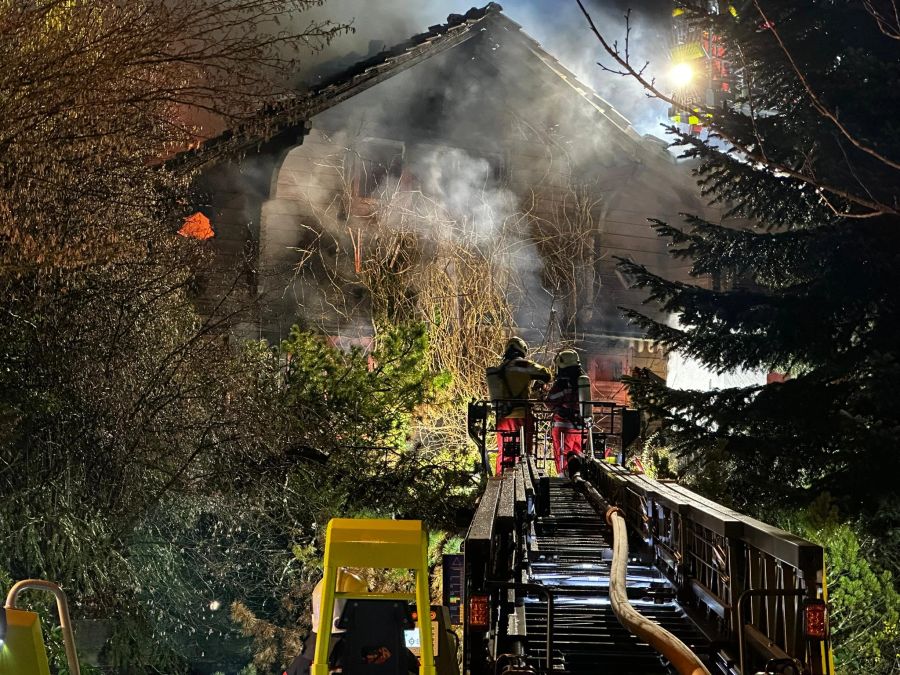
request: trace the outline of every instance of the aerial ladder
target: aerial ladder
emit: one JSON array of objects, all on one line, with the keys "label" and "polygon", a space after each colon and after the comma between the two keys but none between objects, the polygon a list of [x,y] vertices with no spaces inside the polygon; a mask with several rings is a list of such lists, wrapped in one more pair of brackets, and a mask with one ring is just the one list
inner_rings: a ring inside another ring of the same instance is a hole
[{"label": "aerial ladder", "polygon": [[[827,612],[827,590],[822,547],[716,503],[672,481],[654,480],[622,466],[623,451],[634,438],[633,412],[611,402],[591,401],[582,404],[585,457],[573,477],[556,476],[549,458],[549,429],[552,413],[541,400],[528,402],[534,434],[518,437],[517,462],[507,464],[499,476],[488,476],[465,542],[466,616],[464,631],[465,669],[472,675],[495,673],[592,673],[601,668],[615,673],[748,674],[767,673],[826,675],[833,673]],[[504,408],[501,401],[477,401],[469,404],[469,433],[481,451],[485,473],[489,475],[488,440],[495,432],[493,410]]]},{"label": "aerial ladder", "polygon": [[[506,439],[517,450],[500,475],[491,476],[486,440],[497,430],[492,420],[497,401],[478,401],[469,405],[468,431],[481,452],[486,477],[464,543],[462,645],[458,643],[446,606],[431,603],[426,531],[420,520],[334,519],[327,527],[321,612],[310,675],[328,675],[336,670],[330,652],[334,604],[342,600],[343,675],[407,675],[413,662],[420,675],[539,675],[614,672],[618,674],[833,675],[831,655],[823,549],[816,545],[702,497],[672,481],[655,480],[623,467],[622,457],[634,433],[634,412],[611,402],[587,401],[582,405],[585,456],[571,477],[556,476],[548,448],[551,413],[540,400],[527,402],[536,433]],[[71,674],[78,675],[78,662],[65,594],[53,583],[28,579],[13,586],[0,617],[0,675],[50,675],[38,616],[19,607],[21,593],[32,588],[54,594]],[[407,593],[341,593],[336,585],[340,569],[403,568],[414,574]]]}]

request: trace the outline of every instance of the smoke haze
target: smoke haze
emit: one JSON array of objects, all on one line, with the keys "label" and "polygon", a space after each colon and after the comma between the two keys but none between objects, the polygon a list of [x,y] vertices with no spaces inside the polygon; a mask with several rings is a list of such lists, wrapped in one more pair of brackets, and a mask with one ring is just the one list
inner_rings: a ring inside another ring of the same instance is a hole
[{"label": "smoke haze", "polygon": [[[605,72],[596,64],[612,65],[589,28],[575,0],[507,0],[501,3],[504,13],[519,24],[553,56],[606,99],[629,120],[638,132],[663,136],[659,125],[666,119],[666,105],[647,98],[642,88],[631,79]],[[338,38],[324,51],[306,59],[306,65],[299,79],[311,84],[364,58],[373,50],[401,42],[433,25],[446,22],[448,13],[464,13],[473,6],[487,4],[480,0],[329,0],[323,7],[303,13],[297,19],[298,28],[313,19],[331,19],[338,22],[352,22],[356,32]],[[631,9],[630,51],[636,64],[640,65],[649,60],[648,73],[659,77],[663,72],[671,39],[670,11],[671,3],[664,0],[589,0],[586,4],[597,26],[624,46],[626,10]]]},{"label": "smoke haze", "polygon": [[[481,253],[504,281],[516,326],[543,335],[555,310],[560,328],[619,333],[630,330],[618,308],[632,297],[625,281],[613,277],[614,255],[637,241],[638,255],[653,261],[656,238],[640,235],[646,216],[673,213],[674,184],[653,182],[653,195],[645,195],[638,211],[633,203],[636,165],[623,151],[622,135],[598,122],[598,115],[569,94],[549,69],[538,68],[527,44],[507,37],[506,31],[489,29],[478,38],[437,54],[316,115],[311,132],[278,169],[277,186],[262,209],[260,230],[264,283],[274,319],[264,322],[283,332],[296,320],[298,305],[309,319],[324,324],[339,315],[366,333],[365,300],[356,281],[369,261],[384,259],[384,242],[402,242],[412,232],[424,252],[459,243]],[[640,133],[661,134],[657,123],[666,113],[629,79],[604,72],[595,62],[606,62],[575,1],[509,0],[503,12],[563,65],[614,105]],[[447,2],[329,0],[323,7],[297,14],[292,30],[301,30],[312,21],[354,22],[356,33],[341,36],[297,71],[298,86],[313,84],[367,57],[470,9],[474,0]],[[636,58],[664,63],[670,33],[668,5],[661,0],[650,9],[634,7],[630,49]],[[592,1],[592,19],[612,39],[624,32],[626,3]],[[595,202],[582,213],[576,195],[583,187]],[[609,224],[611,242],[598,254],[597,238]],[[560,257],[579,261],[559,272]]]}]

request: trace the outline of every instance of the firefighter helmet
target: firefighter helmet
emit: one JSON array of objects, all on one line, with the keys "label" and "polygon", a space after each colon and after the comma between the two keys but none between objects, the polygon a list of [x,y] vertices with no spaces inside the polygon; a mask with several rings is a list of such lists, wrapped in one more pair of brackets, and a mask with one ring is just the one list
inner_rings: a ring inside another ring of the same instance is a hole
[{"label": "firefighter helmet", "polygon": [[507,342],[505,348],[506,353],[512,350],[519,351],[523,357],[528,354],[528,345],[521,337],[513,336]]},{"label": "firefighter helmet", "polygon": [[[366,593],[368,584],[359,577],[342,568],[338,568],[335,583],[335,591],[345,593]],[[312,601],[312,630],[318,632],[321,613],[321,605],[324,588],[324,579],[320,579],[313,592]],[[340,633],[344,630],[337,625],[343,611],[346,601],[342,598],[335,598],[334,604],[332,633]]]},{"label": "firefighter helmet", "polygon": [[555,366],[559,369],[579,365],[580,361],[578,353],[571,349],[564,349],[557,353],[555,360]]}]

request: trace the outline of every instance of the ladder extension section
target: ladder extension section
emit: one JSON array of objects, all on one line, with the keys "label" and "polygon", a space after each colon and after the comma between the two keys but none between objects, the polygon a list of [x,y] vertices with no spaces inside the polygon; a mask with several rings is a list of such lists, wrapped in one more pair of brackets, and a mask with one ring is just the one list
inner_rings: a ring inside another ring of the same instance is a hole
[{"label": "ladder extension section", "polygon": [[[809,606],[823,608],[824,572],[822,549],[786,532],[734,512],[673,483],[659,482],[598,460],[586,462],[583,481],[549,477],[529,456],[524,461],[497,478],[489,478],[465,542],[466,589],[465,666],[472,675],[504,672],[593,673],[600,668],[619,673],[716,673],[801,672],[817,675],[832,674],[826,618],[817,624],[825,633],[809,634]],[[619,557],[613,555],[614,532],[621,543]],[[610,577],[625,577],[624,588],[617,589]],[[670,633],[671,637],[654,627],[654,622]]]}]

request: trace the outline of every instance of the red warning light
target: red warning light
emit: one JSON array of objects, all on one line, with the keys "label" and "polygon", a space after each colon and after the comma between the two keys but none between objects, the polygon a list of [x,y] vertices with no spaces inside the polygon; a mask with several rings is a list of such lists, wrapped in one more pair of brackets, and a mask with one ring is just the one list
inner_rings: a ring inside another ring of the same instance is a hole
[{"label": "red warning light", "polygon": [[[434,609],[430,613],[430,618],[433,622],[437,620],[437,613]],[[417,611],[412,611],[411,613],[411,617],[413,621],[418,621],[418,615]]]},{"label": "red warning light", "polygon": [[824,640],[827,636],[827,608],[825,603],[820,600],[812,600],[807,602],[805,609],[805,633],[808,639],[813,639]]},{"label": "red warning light", "polygon": [[476,629],[488,630],[490,622],[490,610],[489,597],[486,595],[474,595],[469,598],[468,616],[469,627]]}]

